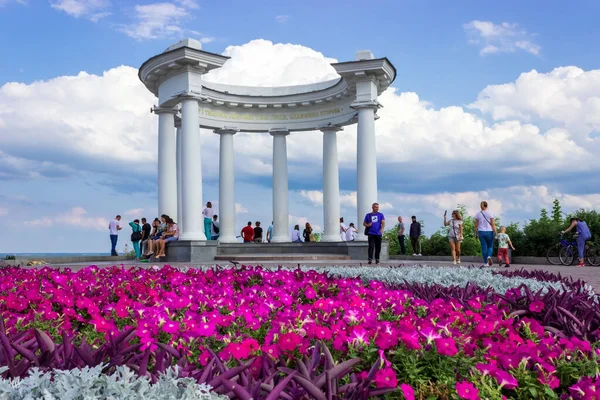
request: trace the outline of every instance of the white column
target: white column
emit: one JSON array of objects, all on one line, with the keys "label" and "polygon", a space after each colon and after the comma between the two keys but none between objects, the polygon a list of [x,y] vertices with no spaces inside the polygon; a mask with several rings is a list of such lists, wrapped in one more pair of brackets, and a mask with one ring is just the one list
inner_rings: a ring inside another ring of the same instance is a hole
[{"label": "white column", "polygon": [[183,95],[182,98],[181,115],[182,113],[181,140],[182,194],[182,213],[183,230],[180,235],[180,240],[206,240],[202,212],[202,179],[201,156],[201,146],[199,128],[198,101],[195,97]]},{"label": "white column", "polygon": [[354,104],[354,108],[358,110],[357,145],[357,223],[358,234],[355,240],[362,241],[367,240],[362,225],[365,215],[371,211],[372,204],[378,201],[377,184],[376,152],[375,131],[374,120],[375,122],[375,111],[378,106],[376,102],[369,102],[362,104]]},{"label": "white column", "polygon": [[338,161],[337,140],[337,134],[342,128],[335,126],[321,128],[323,135],[323,202],[324,224],[324,234],[321,241],[326,242],[334,242],[341,241],[340,232],[340,202],[339,179]]},{"label": "white column", "polygon": [[289,236],[289,212],[288,189],[288,174],[287,155],[286,138],[289,133],[286,129],[279,131],[271,131],[270,133],[273,137],[273,232],[273,237],[271,242],[288,242],[291,240]]},{"label": "white column", "polygon": [[237,243],[235,232],[235,207],[234,152],[233,138],[238,129],[218,129],[213,132],[219,134],[220,138],[219,171],[219,207],[220,235],[218,241],[221,243]]},{"label": "white column", "polygon": [[183,230],[183,219],[182,196],[182,168],[181,164],[182,158],[181,152],[182,144],[182,137],[181,139],[182,132],[181,125],[181,121],[178,122],[180,123],[176,123],[176,136],[177,140],[176,151],[176,158],[177,180],[177,221],[180,232]]},{"label": "white column", "polygon": [[166,214],[173,218],[177,218],[177,187],[176,152],[176,138],[174,122],[174,116],[178,110],[171,108],[154,107],[153,112],[159,116],[158,149],[158,211],[159,215]]}]

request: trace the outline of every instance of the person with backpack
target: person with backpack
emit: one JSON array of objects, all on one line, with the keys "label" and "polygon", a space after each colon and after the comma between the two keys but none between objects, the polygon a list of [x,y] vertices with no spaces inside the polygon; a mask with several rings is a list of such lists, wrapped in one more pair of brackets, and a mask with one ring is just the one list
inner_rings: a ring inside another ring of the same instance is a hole
[{"label": "person with backpack", "polygon": [[575,228],[577,233],[576,237],[577,247],[578,247],[579,267],[585,267],[584,257],[585,243],[591,239],[591,233],[588,226],[586,222],[578,218],[574,217],[570,219],[571,224],[566,230],[562,231],[562,234],[569,232]]},{"label": "person with backpack", "polygon": [[135,251],[136,259],[137,260],[141,259],[141,254],[140,243],[142,239],[142,226],[140,226],[139,219],[135,219],[134,221],[129,223],[129,224],[132,229],[131,240]]},{"label": "person with backpack", "polygon": [[488,211],[488,205],[487,201],[482,201],[480,204],[480,212],[477,213],[475,217],[475,237],[480,241],[482,256],[485,264],[492,267],[493,263],[492,256],[494,239],[497,233],[494,215]]},{"label": "person with backpack", "polygon": [[212,218],[211,235],[211,240],[216,240],[219,238],[220,234],[220,224],[218,220],[218,215],[214,214]]}]

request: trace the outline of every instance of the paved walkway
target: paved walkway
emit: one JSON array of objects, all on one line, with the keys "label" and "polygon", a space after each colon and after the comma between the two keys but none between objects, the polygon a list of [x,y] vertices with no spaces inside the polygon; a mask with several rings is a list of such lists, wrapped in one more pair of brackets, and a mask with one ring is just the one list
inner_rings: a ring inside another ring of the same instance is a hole
[{"label": "paved walkway", "polygon": [[[558,274],[559,273],[563,276],[570,276],[575,280],[580,279],[591,285],[596,292],[600,292],[600,267],[555,266],[551,265],[523,265],[513,264],[510,269],[543,270]],[[294,267],[300,265],[328,266],[337,265],[358,265],[368,266],[366,260],[305,260],[294,262],[287,260],[273,260],[268,262],[259,262],[255,261],[241,262],[239,264],[254,265],[277,266],[281,265],[285,266]],[[120,262],[116,265],[122,265],[128,268],[135,266],[146,268],[156,265],[160,266],[166,263],[159,264],[154,262],[142,263],[133,260],[129,261]],[[226,261],[216,261],[212,263],[191,264],[189,263],[169,263],[174,267],[209,265],[217,264],[223,266],[232,265]],[[402,261],[396,260],[380,264],[383,266],[405,266],[426,264],[413,261]],[[58,264],[52,266],[60,268],[68,267],[74,270],[78,270],[88,266],[92,263],[82,263]],[[426,265],[451,266],[451,263],[439,261],[427,261]],[[104,262],[99,262],[94,264],[100,267],[106,267],[114,265],[116,263]],[[462,264],[466,267],[474,264]],[[478,263],[473,266],[479,266]],[[502,270],[508,270],[503,267]]]}]

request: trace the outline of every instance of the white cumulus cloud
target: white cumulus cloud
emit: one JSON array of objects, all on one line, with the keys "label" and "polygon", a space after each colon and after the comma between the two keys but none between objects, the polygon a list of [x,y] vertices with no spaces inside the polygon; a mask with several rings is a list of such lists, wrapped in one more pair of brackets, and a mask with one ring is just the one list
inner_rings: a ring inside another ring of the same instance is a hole
[{"label": "white cumulus cloud", "polygon": [[580,134],[583,138],[595,131],[600,131],[600,69],[588,71],[572,66],[555,68],[548,73],[543,73],[533,70],[522,74],[513,82],[497,85],[490,85],[481,91],[476,101],[469,106],[490,115],[496,120],[505,120],[513,118],[525,121],[545,120],[562,127],[568,128],[571,133]]},{"label": "white cumulus cloud", "polygon": [[[546,73],[533,72],[522,75],[514,82],[486,88],[471,106],[485,115],[479,115],[460,106],[436,108],[415,93],[390,88],[379,98],[384,107],[376,124],[379,188],[381,192],[442,193],[479,192],[488,188],[521,185],[558,185],[562,182],[576,182],[571,178],[579,173],[597,174],[600,169],[595,161],[600,144],[581,135],[577,123],[585,122],[589,129],[598,127],[599,70],[585,71],[571,66]],[[139,81],[136,69],[120,65],[99,75],[85,73],[26,84],[15,82],[8,83],[0,88],[0,147],[0,179],[42,179],[81,173],[103,174],[111,177],[105,181],[111,185],[137,174],[154,179],[156,171],[157,135],[157,117],[148,111],[156,100]],[[311,83],[331,79],[337,76],[330,64],[334,60],[304,46],[274,43],[264,40],[254,40],[244,45],[228,47],[225,53],[232,57],[223,68],[207,74],[207,79],[221,83],[266,86]],[[315,204],[323,201],[315,184],[322,170],[322,132],[296,132],[288,137],[291,183],[306,182],[306,193],[299,195]],[[271,174],[272,138],[267,134],[239,132],[234,138],[236,153],[236,177],[239,182],[269,182]],[[356,126],[349,126],[337,135],[341,171],[352,175],[356,165]],[[218,179],[218,135],[202,129],[202,160],[205,179]],[[342,183],[341,205],[349,209],[356,206],[355,178],[347,179],[341,172]],[[395,203],[381,197],[381,204]],[[574,191],[585,190],[581,183]],[[153,185],[145,190],[156,190]]]},{"label": "white cumulus cloud", "polygon": [[104,11],[110,8],[111,4],[110,0],[54,0],[50,3],[52,8],[62,11],[76,18],[86,18],[95,22],[112,14],[108,11]]},{"label": "white cumulus cloud", "polygon": [[538,56],[542,48],[535,42],[535,36],[529,33],[517,24],[505,22],[498,24],[488,21],[474,20],[462,26],[469,36],[469,43],[476,45],[480,48],[480,54],[484,55],[498,53],[512,53],[521,50]]},{"label": "white cumulus cloud", "polygon": [[159,39],[173,37],[179,37],[183,35],[184,31],[182,24],[189,16],[189,12],[185,7],[170,3],[164,2],[162,3],[156,3],[141,5],[135,5],[133,18],[134,22],[121,27],[121,31],[133,38],[138,40],[149,39]]},{"label": "white cumulus cloud", "polygon": [[203,77],[208,81],[247,86],[281,86],[309,84],[334,79],[339,77],[335,70],[330,64],[338,61],[327,57],[321,53],[307,47],[299,45],[276,43],[262,39],[255,39],[241,46],[228,46],[223,54],[231,58],[221,68],[213,70]]},{"label": "white cumulus cloud", "polygon": [[109,222],[107,218],[99,217],[89,216],[87,211],[81,207],[73,207],[70,211],[53,217],[47,216],[32,220],[25,221],[25,225],[29,226],[40,227],[58,226],[65,225],[79,228],[84,230],[107,231]]}]

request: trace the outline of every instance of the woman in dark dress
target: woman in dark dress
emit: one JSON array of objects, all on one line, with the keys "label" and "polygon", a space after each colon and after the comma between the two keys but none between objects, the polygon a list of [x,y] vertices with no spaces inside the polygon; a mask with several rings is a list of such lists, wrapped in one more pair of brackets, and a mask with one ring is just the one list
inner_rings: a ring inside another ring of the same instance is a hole
[{"label": "woman in dark dress", "polygon": [[303,233],[304,242],[308,242],[312,241],[313,235],[312,237],[312,232],[313,230],[311,226],[307,221]]}]

